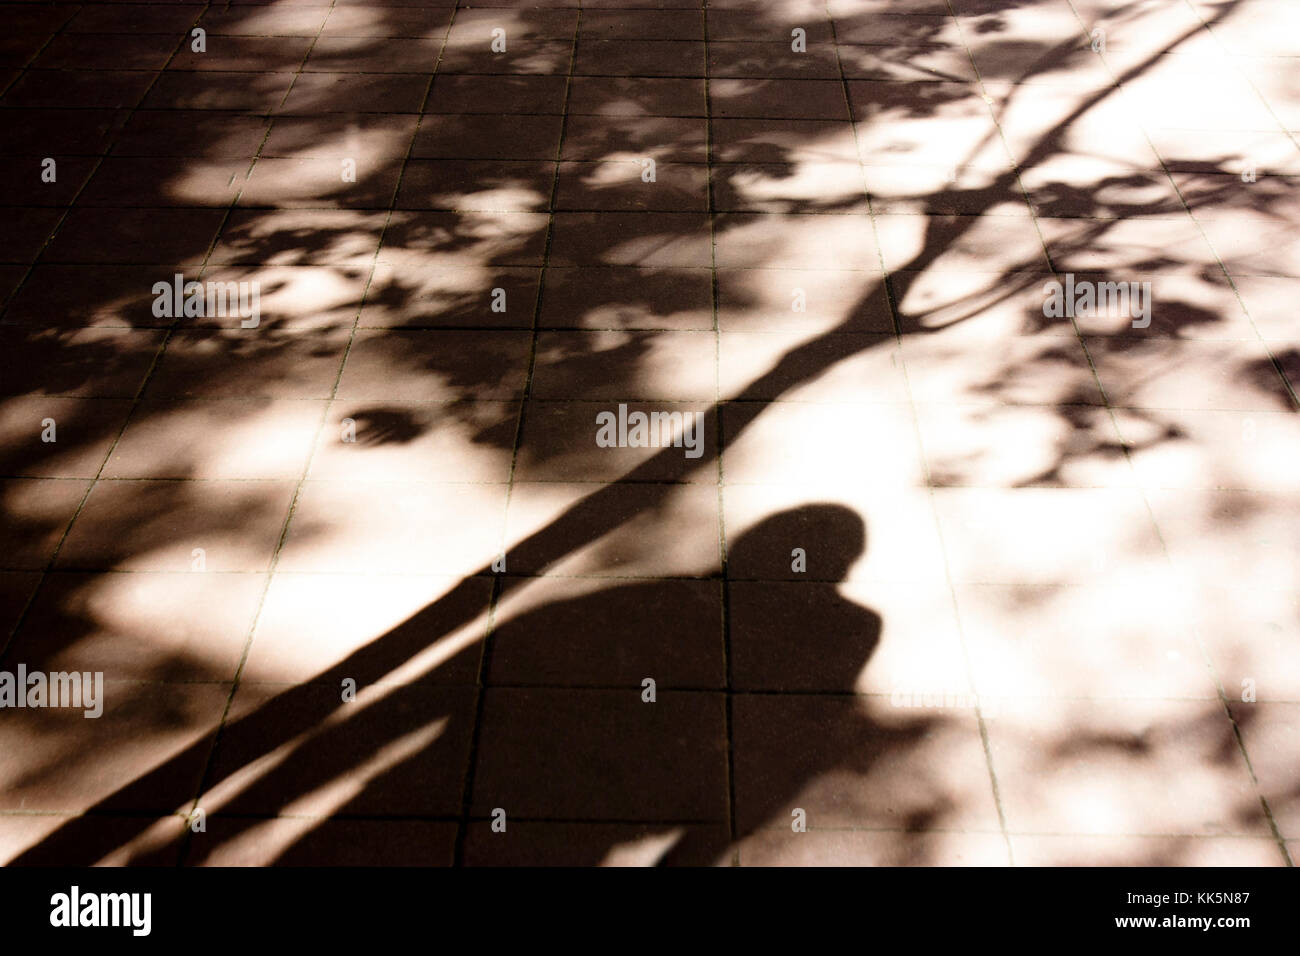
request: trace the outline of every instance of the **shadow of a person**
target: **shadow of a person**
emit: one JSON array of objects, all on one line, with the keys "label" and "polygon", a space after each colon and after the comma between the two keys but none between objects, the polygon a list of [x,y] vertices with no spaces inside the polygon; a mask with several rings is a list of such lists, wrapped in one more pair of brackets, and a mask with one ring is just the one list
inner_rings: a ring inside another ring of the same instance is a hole
[{"label": "shadow of a person", "polygon": [[[486,675],[485,701],[464,862],[588,865],[614,860],[618,843],[656,846],[665,864],[703,864],[724,860],[728,846],[774,817],[807,782],[849,757],[836,746],[863,733],[862,717],[847,697],[880,638],[881,618],[840,594],[839,584],[865,549],[865,525],[855,512],[840,505],[812,504],[772,515],[742,533],[730,547],[725,581],[693,579],[643,581],[548,603],[502,622],[493,636]],[[803,734],[807,720],[785,705],[806,699],[831,705],[848,726],[819,726]],[[512,816],[505,833],[494,832],[483,818],[499,806]],[[655,681],[654,702],[646,700],[646,679]],[[785,727],[770,725],[778,713]]]}]

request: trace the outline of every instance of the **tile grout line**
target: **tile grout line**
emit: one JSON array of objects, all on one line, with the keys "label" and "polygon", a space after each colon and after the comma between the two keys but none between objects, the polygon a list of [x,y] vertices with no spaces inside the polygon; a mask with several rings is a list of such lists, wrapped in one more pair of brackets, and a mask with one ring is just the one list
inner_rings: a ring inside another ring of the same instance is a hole
[{"label": "tile grout line", "polygon": [[[512,448],[511,462],[501,515],[501,534],[498,555],[508,565],[509,520],[517,469],[532,392],[545,283],[553,240],[556,207],[559,185],[560,164],[568,123],[568,113],[577,55],[582,12],[579,7],[575,16],[560,116],[560,131],[557,141],[550,193],[546,209],[547,223],[533,306],[529,349]],[[452,860],[452,866],[463,867],[478,764],[495,632],[496,616],[507,573],[494,574],[487,615],[487,627],[481,643],[473,717],[462,785],[461,804]]]},{"label": "tile grout line", "polygon": [[720,292],[716,254],[717,214],[713,172],[718,165],[714,152],[711,75],[707,0],[703,0],[699,9],[704,65],[703,81],[705,145],[704,163],[706,170],[705,193],[710,252],[710,292],[714,345],[714,392],[717,496],[719,562],[720,630],[723,670],[723,728],[726,751],[724,771],[725,779],[729,849],[728,864],[733,867],[741,866],[736,810],[734,682],[731,624],[729,549],[725,512],[725,461],[726,437],[724,424],[721,363]]}]

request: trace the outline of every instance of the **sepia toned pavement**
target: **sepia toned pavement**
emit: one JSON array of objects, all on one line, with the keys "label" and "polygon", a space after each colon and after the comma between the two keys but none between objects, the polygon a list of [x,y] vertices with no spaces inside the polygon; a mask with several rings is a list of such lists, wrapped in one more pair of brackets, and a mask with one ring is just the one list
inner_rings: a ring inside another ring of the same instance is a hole
[{"label": "sepia toned pavement", "polygon": [[[573,0],[553,4],[272,0],[248,3],[0,3],[0,509],[0,672],[103,674],[101,717],[77,707],[0,707],[0,862],[23,864],[1291,865],[1300,848],[1300,11],[1287,0]],[[167,309],[167,288],[195,281],[236,292],[225,308]],[[670,421],[667,444],[638,445],[635,413]],[[1117,283],[1130,295],[1101,315],[1076,296]]]}]

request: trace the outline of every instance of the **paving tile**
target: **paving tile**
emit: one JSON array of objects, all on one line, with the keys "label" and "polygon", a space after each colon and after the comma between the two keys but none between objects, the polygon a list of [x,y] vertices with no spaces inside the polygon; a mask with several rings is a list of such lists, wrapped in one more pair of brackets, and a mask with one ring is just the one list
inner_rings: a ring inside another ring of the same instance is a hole
[{"label": "paving tile", "polygon": [[[6,739],[2,760],[6,785],[0,793],[0,805],[7,809],[40,810],[79,813],[93,807],[100,811],[168,813],[188,806],[195,795],[213,737],[229,695],[228,684],[142,684],[112,681],[107,675],[102,688],[103,714],[95,719],[86,719],[82,710],[63,708],[24,712],[20,720],[7,720],[2,731]],[[38,751],[20,742],[38,733],[45,743]]]},{"label": "paving tile", "polygon": [[486,679],[490,684],[577,687],[640,687],[646,677],[654,679],[657,688],[721,689],[726,681],[722,632],[722,591],[717,581],[656,580],[621,582],[611,587],[589,581],[542,579],[530,585],[522,596],[498,606]]},{"label": "paving tile", "polygon": [[[1077,339],[1046,333],[1000,337],[989,327],[956,325],[929,336],[904,340],[900,352],[913,399],[925,403],[955,402],[963,404],[996,405],[1004,404],[1103,405],[1103,397],[1088,356]],[[981,354],[985,357],[972,368],[970,355]]]},{"label": "paving tile", "polygon": [[330,397],[348,343],[345,335],[321,335],[308,332],[276,332],[242,328],[223,331],[178,331],[171,336],[146,389],[145,397],[152,400],[190,398],[265,398],[322,399]]},{"label": "paving tile", "polygon": [[240,106],[246,109],[273,110],[281,114],[312,115],[335,113],[418,113],[429,89],[429,77],[423,73],[401,74],[330,72],[310,72],[292,77],[292,86],[288,93],[260,106]]},{"label": "paving tile", "polygon": [[96,264],[171,263],[192,266],[202,262],[224,216],[223,209],[190,208],[116,209],[85,207],[71,210],[43,255],[43,262]]},{"label": "paving tile", "polygon": [[987,730],[1009,832],[1015,833],[1119,835],[1267,836],[1268,826],[1230,725],[1219,701],[1039,701],[1017,720],[994,721]]},{"label": "paving tile", "polygon": [[878,294],[880,277],[864,272],[791,271],[787,269],[718,269],[718,321],[724,332],[832,332],[893,332],[893,317],[883,296]]},{"label": "paving tile", "polygon": [[468,47],[462,46],[445,48],[437,65],[439,74],[493,74],[562,76],[569,73],[573,54],[573,38],[517,40],[512,44],[507,33],[507,48],[503,51],[492,51],[489,38],[480,46]]},{"label": "paving tile", "polygon": [[896,339],[891,335],[845,333],[813,335],[806,331],[724,331],[719,338],[719,391],[734,399],[832,403],[875,402],[900,403],[907,401],[906,385],[896,351]]},{"label": "paving tile", "polygon": [[241,207],[310,208],[340,208],[370,210],[382,210],[391,207],[401,172],[401,165],[395,161],[374,161],[363,158],[310,158],[263,158],[258,160],[245,180],[236,182],[240,189],[238,203]]},{"label": "paving tile", "polygon": [[137,6],[133,4],[82,7],[63,28],[66,34],[157,34],[174,36],[187,30],[203,12],[202,4],[150,4]]},{"label": "paving tile", "polygon": [[594,163],[565,162],[559,164],[555,205],[557,209],[590,210],[617,210],[705,211],[708,205],[707,169],[702,165],[657,163],[652,159],[621,159]]},{"label": "paving tile", "polygon": [[465,836],[464,863],[468,866],[599,866],[729,865],[729,831],[725,825],[705,824],[664,826],[592,822],[574,823],[554,823],[526,820],[509,822],[505,833],[493,832],[490,821],[469,822]]},{"label": "paving tile", "polygon": [[521,331],[473,332],[454,330],[417,331],[360,331],[351,347],[338,385],[338,398],[349,400],[452,400],[471,396],[484,400],[507,400],[521,396],[528,362],[529,336]]},{"label": "paving tile", "polygon": [[786,582],[731,582],[728,587],[731,617],[730,650],[735,688],[741,691],[843,692],[852,690],[860,672],[880,639],[881,620],[878,614],[842,597],[833,583],[810,581]]},{"label": "paving tile", "polygon": [[445,403],[381,400],[376,401],[342,399],[334,403],[318,436],[309,477],[323,479],[411,480],[505,482],[510,477],[511,455],[519,413],[518,404],[510,401]]},{"label": "paving tile", "polygon": [[12,395],[35,394],[66,397],[133,398],[144,382],[164,340],[165,333],[152,330],[94,329],[48,330],[17,328],[0,329],[0,340],[3,344],[3,392]]},{"label": "paving tile", "polygon": [[458,12],[448,36],[448,46],[453,49],[476,48],[491,52],[494,29],[504,30],[507,52],[511,45],[527,45],[538,39],[572,39],[578,26],[578,15],[575,9],[529,9],[525,7],[512,9],[491,8],[462,10]]},{"label": "paving tile", "polygon": [[184,158],[155,159],[146,157],[124,157],[110,156],[101,161],[78,199],[79,207],[228,207],[243,186],[248,165],[245,159],[220,160],[213,162]]},{"label": "paving tile", "polygon": [[[1300,613],[1295,596],[1287,591],[1265,586],[1239,586],[1216,583],[1208,579],[1184,590],[1185,612],[1234,706],[1252,691],[1257,700],[1300,702],[1300,678],[1285,662],[1284,656],[1300,626]],[[1183,574],[1185,580],[1195,580]]]},{"label": "paving tile", "polygon": [[448,866],[452,863],[457,829],[454,823],[438,821],[400,820],[272,818],[254,820],[216,817],[210,821],[209,837],[189,840],[184,866],[248,867],[259,866]]},{"label": "paving tile", "polygon": [[1010,839],[1018,866],[1280,866],[1286,865],[1273,839],[1241,837],[1181,837],[1136,835],[1114,836],[1074,835],[1012,835]]},{"label": "paving tile", "polygon": [[[842,428],[843,407],[800,402],[784,402],[756,408],[732,402],[723,409],[723,424],[726,446],[723,456],[724,474],[730,484],[802,484],[828,474],[852,477],[868,486],[897,489],[920,481],[923,469],[910,409],[906,405],[866,404],[853,406],[855,441],[845,442],[836,438]],[[878,452],[881,447],[891,448],[890,460],[884,462]]]},{"label": "paving tile", "polygon": [[252,72],[164,71],[150,88],[141,105],[147,109],[228,110],[267,112],[277,108],[295,81],[292,66],[288,72],[268,73]]},{"label": "paving tile", "polygon": [[[906,215],[884,214],[874,216],[876,235],[885,268],[891,271],[918,269],[1015,273],[1048,271],[1049,266],[1042,239],[1033,221],[1019,216],[997,215]],[[1107,265],[1094,268],[1105,269]]]},{"label": "paving tile", "polygon": [[[583,575],[606,578],[677,575],[706,576],[720,572],[718,490],[703,484],[661,484],[641,483],[607,484],[544,482],[515,483],[507,523],[507,569],[513,574]],[[683,479],[697,470],[678,448],[660,452],[672,462],[680,462],[671,472]],[[709,461],[707,448],[700,461]]]},{"label": "paving tile", "polygon": [[1251,760],[1251,767],[1259,783],[1261,795],[1268,802],[1271,814],[1283,838],[1290,839],[1300,832],[1300,800],[1296,799],[1297,785],[1295,743],[1300,707],[1293,703],[1268,702],[1252,703],[1232,701],[1231,708],[1234,718],[1241,730],[1244,747]]},{"label": "paving tile", "polygon": [[596,40],[578,44],[573,73],[577,76],[641,76],[700,77],[705,76],[704,44],[700,42],[670,41]]},{"label": "paving tile", "polygon": [[1193,589],[1205,585],[1222,585],[1229,580],[1250,581],[1254,587],[1277,588],[1294,573],[1295,560],[1286,538],[1294,532],[1294,496],[1287,491],[1246,491],[1231,489],[1148,489],[1143,491],[1172,563]]},{"label": "paving tile", "polygon": [[1156,412],[1125,410],[1116,413],[1116,423],[1125,438],[1136,479],[1142,486],[1151,488],[1212,490],[1220,487],[1286,493],[1292,485],[1284,463],[1297,439],[1295,416],[1284,411],[1270,412],[1181,409]]},{"label": "paving tile", "polygon": [[321,35],[310,47],[310,52],[302,68],[304,72],[341,73],[388,73],[431,74],[439,64],[439,54],[442,49],[442,38],[372,38],[333,36]]},{"label": "paving tile", "polygon": [[0,169],[4,175],[5,185],[0,201],[6,206],[42,206],[65,207],[70,205],[100,160],[91,156],[70,156],[57,161],[53,169],[57,179],[51,183],[44,180],[48,168],[45,157],[33,155],[20,158],[16,157],[0,160]]},{"label": "paving tile", "polygon": [[0,473],[13,476],[63,478],[95,478],[132,407],[129,400],[92,400],[31,395],[7,400],[0,404]]},{"label": "paving tile", "polygon": [[[1127,407],[1215,409],[1222,410],[1288,410],[1291,404],[1283,380],[1277,373],[1262,343],[1249,341],[1143,340],[1136,333],[1102,339],[1087,337],[1089,352],[1110,404]],[[1141,379],[1132,376],[1138,365],[1143,368]]]},{"label": "paving tile", "polygon": [[11,300],[15,292],[28,274],[28,268],[22,265],[14,264],[0,265],[0,302]]},{"label": "paving tile", "polygon": [[310,481],[301,490],[277,566],[284,571],[348,573],[373,572],[436,574],[461,574],[464,568],[489,565],[500,552],[506,490],[504,485],[436,484],[428,482]]},{"label": "paving tile", "polygon": [[713,152],[716,161],[726,163],[808,163],[857,162],[857,152],[851,124],[839,121],[794,119],[789,120],[737,118],[721,118],[712,120]]},{"label": "paving tile", "polygon": [[[458,813],[470,740],[473,691],[467,688],[432,688],[422,685],[362,689],[353,704],[341,704],[337,688],[330,686],[243,685],[237,694],[209,773],[212,785],[199,801],[214,817],[223,812],[234,814],[385,817],[450,816]],[[304,738],[282,755],[282,747],[305,734]]]},{"label": "paving tile", "polygon": [[1253,324],[1263,338],[1284,341],[1294,338],[1296,327],[1293,310],[1287,304],[1291,296],[1300,289],[1300,279],[1288,278],[1249,276],[1243,277],[1234,276],[1233,284]]},{"label": "paving tile", "polygon": [[1169,129],[1155,127],[1148,131],[1151,143],[1170,172],[1230,173],[1240,176],[1253,167],[1257,176],[1262,173],[1295,174],[1300,171],[1300,152],[1293,141],[1283,133],[1265,131],[1250,133],[1229,131]]},{"label": "paving tile", "polygon": [[0,241],[0,262],[30,264],[36,260],[65,214],[64,210],[52,207],[44,208],[26,208],[8,213],[8,227]]},{"label": "paving tile", "polygon": [[0,571],[0,634],[11,635],[40,583],[42,575],[37,572]]},{"label": "paving tile", "polygon": [[802,52],[793,52],[791,43],[785,40],[770,42],[761,41],[735,42],[710,38],[708,53],[709,77],[730,78],[758,77],[763,78],[835,79],[840,75],[834,49],[828,44],[810,46]]},{"label": "paving tile", "polygon": [[719,212],[756,212],[779,213],[818,212],[866,212],[869,208],[861,168],[857,163],[833,160],[828,162],[807,161],[798,163],[749,163],[715,167],[712,179],[713,206]]},{"label": "paving tile", "polygon": [[384,242],[375,265],[375,284],[393,282],[417,284],[428,270],[437,268],[532,267],[542,266],[549,218],[546,214],[496,211],[424,212],[399,211],[389,216],[384,233]]},{"label": "paving tile", "polygon": [[234,112],[224,114],[210,110],[177,110],[151,109],[134,111],[113,139],[112,154],[116,157],[202,157],[208,161],[223,160],[250,162],[265,138],[268,124],[266,118]]},{"label": "paving tile", "polygon": [[563,112],[566,82],[563,76],[495,75],[460,75],[440,74],[435,78],[424,108],[425,113],[448,114],[476,113],[498,117],[502,114],[558,114]]},{"label": "paving tile", "polygon": [[595,76],[575,75],[571,81],[568,109],[569,115],[594,115],[628,117],[703,117],[708,115],[704,82],[703,78],[639,76]]},{"label": "paving tile", "polygon": [[997,830],[998,824],[978,729],[972,715],[917,716],[874,712],[870,703],[847,696],[740,694],[733,701],[736,826],[739,832],[790,830],[796,810],[803,810],[809,832],[834,828],[904,829],[911,823],[924,820],[928,828]]},{"label": "paving tile", "polygon": [[1000,170],[1009,169],[1010,159],[998,136],[990,105],[971,83],[929,80],[909,82],[853,79],[846,82],[850,104],[857,127],[858,144],[864,164],[921,164],[946,165],[958,158],[961,165]]},{"label": "paving tile", "polygon": [[1181,588],[1171,576],[1150,575],[1142,581],[1109,581],[1058,587],[969,585],[958,588],[957,599],[976,688],[995,703],[995,718],[1014,717],[1024,705],[1017,698],[1066,697],[1217,699],[1216,686],[1197,646]]},{"label": "paving tile", "polygon": [[[534,401],[527,406],[516,462],[516,477],[521,481],[616,481],[635,470],[644,479],[672,480],[678,476],[681,459],[660,450],[672,447],[684,458],[703,456],[703,448],[716,447],[716,437],[706,417],[708,403],[671,401],[647,403],[642,402]],[[602,428],[616,428],[621,407],[624,417],[628,446],[612,447],[599,443]],[[683,480],[706,482],[716,481],[715,473],[688,473]],[[636,435],[637,415],[645,416],[645,436]]]},{"label": "paving tile", "polygon": [[280,115],[276,117],[264,144],[258,139],[261,157],[299,158],[324,158],[339,161],[347,157],[374,166],[382,165],[390,158],[401,157],[410,143],[418,122],[415,115],[395,113],[361,113],[325,113],[309,116]]},{"label": "paving tile", "polygon": [[955,216],[1029,216],[1031,208],[1019,186],[1013,184],[1005,174],[994,169],[965,166],[946,166],[928,163],[913,165],[867,165],[863,171],[873,211],[883,214],[931,214]]},{"label": "paving tile", "polygon": [[1160,558],[1160,542],[1142,496],[1136,490],[1080,488],[1030,488],[1008,489],[942,488],[933,493],[954,582],[1037,585],[1079,583],[1113,578],[1145,567]]},{"label": "paving tile", "polygon": [[670,212],[563,212],[555,214],[550,259],[551,264],[562,266],[625,265],[655,268],[709,267],[711,259],[709,236],[705,227],[708,220],[703,214]]},{"label": "paving tile", "polygon": [[708,402],[718,397],[713,361],[717,349],[713,334],[693,332],[595,332],[559,331],[538,334],[531,392],[535,397],[616,401],[630,398]]},{"label": "paving tile", "polygon": [[756,118],[842,121],[850,119],[843,86],[838,80],[822,79],[794,79],[768,80],[748,77],[744,79],[710,78],[709,93],[712,115],[721,118]]},{"label": "paving tile", "polygon": [[90,487],[90,481],[69,479],[0,478],[0,489],[7,518],[4,531],[4,557],[0,560],[5,570],[41,570],[47,565],[62,541],[65,532]]},{"label": "paving tile", "polygon": [[771,22],[755,15],[755,11],[723,7],[709,8],[706,12],[710,41],[738,41],[775,43],[782,40],[788,49],[793,41],[792,32],[794,26],[803,29],[805,41],[815,44],[829,43],[833,37],[830,21],[823,15],[820,19],[812,18],[787,25],[783,19]]},{"label": "paving tile", "polygon": [[973,866],[984,867],[1008,865],[1007,845],[1001,834],[895,831],[813,831],[798,833],[772,830],[760,832],[741,844],[739,851],[740,866]]},{"label": "paving tile", "polygon": [[131,114],[127,109],[96,108],[73,108],[49,111],[34,107],[17,110],[10,114],[12,120],[0,133],[0,151],[9,156],[48,155],[98,155],[108,150],[115,135]]},{"label": "paving tile", "polygon": [[255,36],[316,37],[330,11],[321,5],[289,4],[285,5],[235,5],[228,7],[205,9],[197,22],[211,35],[224,36]]},{"label": "paving tile", "polygon": [[540,325],[550,328],[710,330],[713,326],[711,279],[708,269],[650,269],[624,266],[604,267],[552,267],[544,275]]},{"label": "paving tile", "polygon": [[476,114],[462,115],[429,115],[424,117],[412,143],[412,158],[498,160],[555,160],[559,148],[561,129],[561,117],[542,114],[516,117],[506,121],[499,116]]},{"label": "paving tile", "polygon": [[5,92],[4,101],[9,106],[41,108],[58,108],[67,107],[113,109],[128,109],[138,105],[147,92],[151,100],[155,92],[151,89],[157,74],[148,70],[55,70],[28,70]]},{"label": "paving tile", "polygon": [[658,162],[703,162],[707,157],[708,128],[704,119],[689,117],[653,117],[619,118],[595,115],[571,115],[566,121],[563,147],[559,158],[566,160],[583,160],[652,159]]},{"label": "paving tile", "polygon": [[388,218],[382,212],[359,210],[240,210],[233,211],[223,225],[220,237],[213,249],[208,261],[219,265],[242,264],[289,266],[326,265],[371,266]]},{"label": "paving tile", "polygon": [[260,479],[293,478],[301,476],[324,413],[324,402],[263,399],[245,399],[221,401],[141,402],[104,465],[104,478],[147,478]]},{"label": "paving tile", "polygon": [[280,572],[274,578],[261,608],[243,679],[256,685],[292,682],[326,681],[334,673],[345,674],[361,686],[409,682],[467,686],[476,683],[492,583],[489,578],[453,579],[418,575],[378,576],[371,574],[305,574]]},{"label": "paving tile", "polygon": [[445,7],[427,9],[390,7],[380,12],[356,6],[341,5],[331,8],[320,31],[322,37],[399,37],[439,39],[446,35],[451,19],[451,11]]},{"label": "paving tile", "polygon": [[[489,688],[485,693],[483,720],[470,812],[487,817],[497,807],[522,817],[624,821],[636,820],[700,822],[724,820],[727,812],[726,751],[723,697],[717,693],[657,692],[654,703],[643,703],[639,686],[635,683],[624,690]],[[598,789],[589,784],[594,778],[604,781]]]},{"label": "paving tile", "polygon": [[946,337],[999,338],[1010,340],[1017,336],[1038,335],[1073,339],[1078,336],[1073,321],[1067,317],[1049,318],[1044,314],[1049,284],[1062,281],[1050,273],[1019,273],[977,272],[954,269],[928,270],[901,270],[890,273],[889,283],[897,306],[899,328],[905,337],[922,338],[927,334],[939,342]]},{"label": "paving tile", "polygon": [[395,201],[395,208],[481,211],[528,212],[548,209],[555,176],[555,163],[541,161],[411,160],[406,165]]},{"label": "paving tile", "polygon": [[179,843],[187,829],[184,818],[174,815],[154,819],[116,814],[96,814],[92,816],[18,813],[12,815],[0,814],[0,856],[8,863],[18,862],[24,865],[79,866],[98,865],[175,866],[179,853]]},{"label": "paving tile", "polygon": [[1287,221],[1280,222],[1248,210],[1238,210],[1224,218],[1198,219],[1210,244],[1230,276],[1257,276],[1300,277],[1300,246],[1295,239],[1294,230]]},{"label": "paving tile", "polygon": [[[593,40],[630,39],[639,40],[703,40],[704,18],[695,10],[661,10],[639,9],[634,10],[600,9],[596,8],[584,14],[578,29],[578,43]],[[712,21],[710,21],[710,31],[713,36]]]},{"label": "paving tile", "polygon": [[311,39],[304,37],[266,37],[214,35],[201,53],[190,47],[180,49],[167,64],[168,70],[194,71],[263,72],[293,72],[300,68],[309,50],[315,51],[322,41],[318,40],[314,48]]},{"label": "paving tile", "polygon": [[179,573],[86,574],[56,572],[47,576],[19,632],[4,659],[10,664],[24,662],[30,670],[102,672],[110,679],[167,682],[233,680],[267,581],[264,575]]},{"label": "paving tile", "polygon": [[[821,474],[796,483],[751,485],[730,482],[722,489],[729,575],[735,579],[863,582],[934,587],[946,583],[943,574],[944,554],[928,496],[919,489],[868,485],[855,477]],[[865,599],[878,603],[869,590]]]},{"label": "paving tile", "polygon": [[[184,481],[151,479],[102,481],[94,486],[60,551],[57,566],[70,569],[165,571],[265,571],[270,566],[295,486],[291,481],[250,480]],[[239,513],[240,522],[233,526],[229,514]]]},{"label": "paving tile", "polygon": [[815,270],[838,269],[877,272],[880,267],[880,256],[870,220],[865,214],[817,214],[722,214],[715,218],[715,261],[718,268],[757,268]]},{"label": "paving tile", "polygon": [[[355,265],[209,265],[203,272],[203,283],[237,284],[228,301],[244,302],[251,306],[255,287],[257,308],[257,328],[271,330],[307,328],[327,330],[351,328],[358,315],[371,273],[370,263],[360,261]],[[236,308],[225,315],[205,316],[184,319],[188,327],[244,328],[244,323],[251,321],[251,309]],[[242,287],[245,299],[238,299]]]},{"label": "paving tile", "polygon": [[[376,268],[359,321],[359,327],[410,328],[458,327],[487,328],[526,328],[531,326],[541,270],[528,268],[460,268],[408,269],[382,260]],[[414,266],[415,258],[403,259]]]}]

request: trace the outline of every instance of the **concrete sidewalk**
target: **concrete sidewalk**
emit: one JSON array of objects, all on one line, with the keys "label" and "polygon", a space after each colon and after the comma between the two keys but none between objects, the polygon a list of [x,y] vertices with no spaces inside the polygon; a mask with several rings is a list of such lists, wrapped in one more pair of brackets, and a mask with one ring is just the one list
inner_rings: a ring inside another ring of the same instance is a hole
[{"label": "concrete sidewalk", "polygon": [[[0,862],[125,864],[1291,864],[1300,844],[1300,9],[1286,0],[597,0],[487,4],[272,0],[252,3],[0,3],[0,509]],[[3,695],[20,664],[27,674],[103,674],[102,717],[66,701]]]}]

